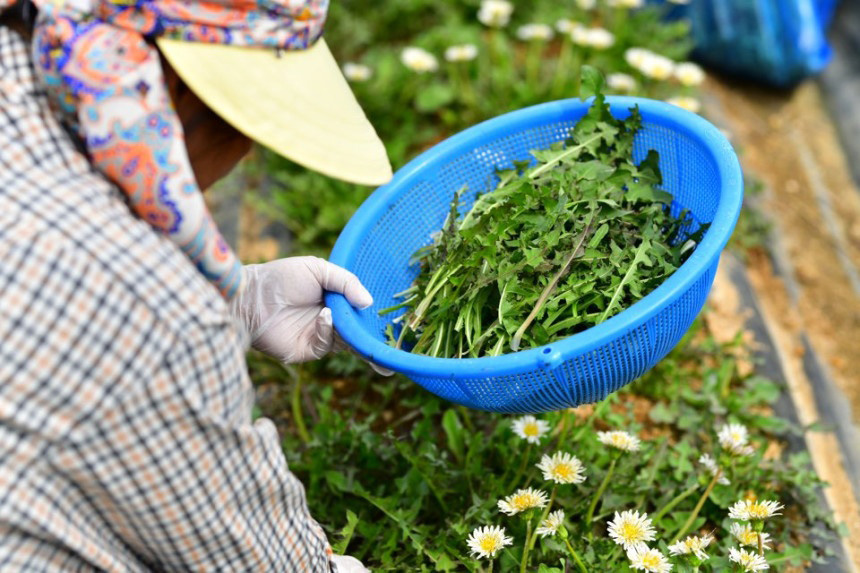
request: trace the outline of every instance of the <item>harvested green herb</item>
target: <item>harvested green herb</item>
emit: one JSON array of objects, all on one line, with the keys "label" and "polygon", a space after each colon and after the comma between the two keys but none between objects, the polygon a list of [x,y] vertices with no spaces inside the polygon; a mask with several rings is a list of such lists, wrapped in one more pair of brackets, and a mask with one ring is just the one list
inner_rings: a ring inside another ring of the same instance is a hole
[{"label": "harvested green herb", "polygon": [[497,188],[478,196],[469,212],[460,219],[458,208],[463,189],[456,193],[446,220],[432,244],[415,252],[422,269],[412,287],[397,296],[405,301],[380,313],[407,308],[406,314],[396,320],[402,328],[395,341],[393,327],[388,335],[394,345],[435,357],[479,357],[543,345],[575,334],[610,318],[651,292],[678,268],[693,242],[680,240],[687,214],[675,219],[668,211],[673,196],[657,187],[662,182],[657,151],[651,150],[637,166],[633,160],[633,140],[643,121],[637,107],[626,120],[613,118],[601,92],[603,77],[593,69],[583,71],[583,96],[596,95],[592,106],[572,130],[569,138],[544,150],[531,152],[537,162],[515,162],[513,168],[500,171]]}]

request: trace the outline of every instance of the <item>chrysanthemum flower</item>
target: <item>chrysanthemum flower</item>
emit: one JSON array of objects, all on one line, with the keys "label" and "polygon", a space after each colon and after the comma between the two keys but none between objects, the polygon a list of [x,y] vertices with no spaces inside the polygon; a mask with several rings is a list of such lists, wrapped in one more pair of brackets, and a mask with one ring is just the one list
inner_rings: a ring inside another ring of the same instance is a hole
[{"label": "chrysanthemum flower", "polygon": [[753,501],[744,499],[737,502],[730,507],[729,512],[729,518],[741,521],[760,521],[780,514],[779,510],[785,506],[777,502],[769,500],[763,501]]},{"label": "chrysanthemum flower", "polygon": [[701,560],[705,561],[708,557],[707,553],[704,551],[714,539],[712,535],[708,534],[701,536],[692,535],[671,545],[668,547],[670,554],[674,556],[681,555],[688,555],[692,554]]},{"label": "chrysanthemum flower", "polygon": [[754,452],[752,446],[748,444],[748,432],[746,427],[740,424],[727,424],[722,426],[718,433],[718,439],[721,447],[734,455],[743,456],[751,455]]},{"label": "chrysanthemum flower", "polygon": [[729,558],[731,561],[739,564],[745,572],[755,572],[769,570],[769,565],[764,556],[754,553],[749,552],[744,549],[730,548],[729,553]]},{"label": "chrysanthemum flower", "polygon": [[675,67],[675,63],[670,59],[655,53],[648,53],[641,63],[638,67],[639,71],[650,78],[658,80],[666,80],[673,75]]},{"label": "chrysanthemum flower", "polygon": [[647,547],[646,542],[654,539],[655,531],[649,518],[644,513],[640,515],[638,511],[632,510],[628,510],[621,513],[615,512],[613,520],[608,525],[608,535],[618,544],[623,546],[625,551],[638,546]]},{"label": "chrysanthemum flower", "polygon": [[556,21],[555,26],[556,31],[561,34],[565,34],[570,35],[573,29],[579,27],[583,27],[580,23],[567,19],[560,19]]},{"label": "chrysanthemum flower", "polygon": [[577,457],[565,452],[557,452],[553,456],[543,455],[537,466],[543,473],[544,479],[553,481],[559,484],[578,484],[583,482],[586,478],[583,465]]},{"label": "chrysanthemum flower", "polygon": [[557,510],[550,513],[541,523],[535,531],[536,534],[542,537],[555,535],[562,526],[564,519],[564,510]]},{"label": "chrysanthemum flower", "polygon": [[674,72],[676,77],[683,86],[695,86],[701,84],[705,78],[704,70],[696,64],[691,62],[684,62],[677,65]]},{"label": "chrysanthemum flower", "polygon": [[639,451],[641,444],[639,438],[624,431],[610,431],[608,432],[597,432],[598,439],[601,443],[618,449],[623,451],[632,452]]},{"label": "chrysanthemum flower", "polygon": [[579,8],[585,10],[590,10],[595,8],[596,4],[596,0],[576,0],[576,3]]},{"label": "chrysanthemum flower", "polygon": [[504,0],[482,0],[477,17],[480,22],[488,27],[501,28],[507,26],[514,8],[511,2]]},{"label": "chrysanthemum flower", "polygon": [[449,46],[445,51],[444,56],[446,61],[451,62],[456,62],[469,61],[473,60],[477,57],[478,51],[477,47],[473,44],[464,44],[458,45]]},{"label": "chrysanthemum flower", "polygon": [[517,419],[513,423],[513,431],[520,437],[533,444],[538,444],[543,436],[550,431],[550,425],[545,420],[539,420],[530,414]]},{"label": "chrysanthemum flower", "polygon": [[730,485],[730,481],[726,478],[722,469],[718,465],[716,461],[708,454],[702,454],[699,459],[698,462],[704,466],[713,477],[719,472],[721,476],[717,479],[717,483],[723,485]]},{"label": "chrysanthemum flower", "polygon": [[631,8],[641,8],[644,4],[644,0],[607,0],[607,4],[612,7]]},{"label": "chrysanthemum flower", "polygon": [[666,557],[658,549],[651,549],[643,544],[640,546],[634,546],[627,550],[627,556],[630,561],[630,566],[634,569],[642,570],[654,573],[667,573],[672,570],[672,566]]},{"label": "chrysanthemum flower", "polygon": [[553,29],[548,25],[540,23],[531,23],[520,26],[515,33],[519,39],[525,41],[537,40],[544,41],[550,40],[553,36]]},{"label": "chrysanthemum flower", "polygon": [[347,80],[355,82],[363,82],[369,80],[372,76],[372,70],[368,66],[351,62],[345,62],[342,67],[343,73]]},{"label": "chrysanthemum flower", "polygon": [[[741,524],[736,522],[731,524],[730,531],[731,535],[743,546],[749,546],[758,547],[758,534],[755,532],[750,524]],[[761,533],[762,549],[770,549],[770,534],[766,533]]]},{"label": "chrysanthemum flower", "polygon": [[644,61],[653,54],[653,53],[646,49],[637,47],[633,47],[626,50],[624,54],[625,61],[632,67],[638,70],[640,69]]},{"label": "chrysanthemum flower", "polygon": [[535,508],[541,508],[545,507],[548,501],[545,492],[532,488],[527,488],[518,490],[504,499],[497,502],[500,511],[508,515],[512,515]]},{"label": "chrysanthemum flower", "polygon": [[427,51],[417,47],[406,47],[401,54],[401,60],[404,65],[415,72],[421,73],[432,72],[438,70],[438,62],[435,56]]},{"label": "chrysanthemum flower", "polygon": [[603,28],[574,27],[571,31],[571,39],[575,44],[600,50],[604,50],[615,44],[615,36],[610,32]]},{"label": "chrysanthemum flower", "polygon": [[695,98],[683,96],[678,96],[667,99],[666,102],[668,103],[694,113],[698,113],[701,109],[701,104],[699,100]]},{"label": "chrysanthemum flower", "polygon": [[474,529],[467,540],[467,544],[473,556],[493,559],[496,553],[506,546],[512,545],[513,541],[512,537],[506,537],[504,527],[496,526],[487,526]]},{"label": "chrysanthemum flower", "polygon": [[608,87],[613,90],[621,92],[633,92],[636,88],[636,81],[632,76],[622,73],[613,73],[608,75],[606,79]]}]

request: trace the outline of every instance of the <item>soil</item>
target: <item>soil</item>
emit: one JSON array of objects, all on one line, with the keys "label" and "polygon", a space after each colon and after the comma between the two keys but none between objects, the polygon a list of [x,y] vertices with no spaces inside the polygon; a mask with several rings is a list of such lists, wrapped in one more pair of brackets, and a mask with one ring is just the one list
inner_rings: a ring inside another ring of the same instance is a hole
[{"label": "soil", "polygon": [[[773,224],[770,245],[772,256],[759,249],[748,253],[747,270],[786,375],[786,381],[802,425],[820,421],[813,388],[804,371],[801,334],[805,332],[815,353],[827,364],[828,373],[851,404],[855,424],[860,416],[860,355],[857,351],[860,338],[860,291],[856,282],[860,258],[860,194],[853,182],[831,120],[823,107],[816,83],[805,83],[791,93],[769,91],[712,79],[707,86],[712,120],[728,130],[746,171],[762,181],[766,189],[758,206]],[[817,473],[831,485],[824,492],[839,521],[845,523],[851,533],[842,541],[847,555],[857,569],[860,565],[860,509],[845,468],[837,439],[832,432],[807,432],[806,439]],[[719,274],[710,303],[716,311],[709,319],[709,327],[731,333],[733,313],[740,320],[740,308],[732,310],[734,293]]]}]

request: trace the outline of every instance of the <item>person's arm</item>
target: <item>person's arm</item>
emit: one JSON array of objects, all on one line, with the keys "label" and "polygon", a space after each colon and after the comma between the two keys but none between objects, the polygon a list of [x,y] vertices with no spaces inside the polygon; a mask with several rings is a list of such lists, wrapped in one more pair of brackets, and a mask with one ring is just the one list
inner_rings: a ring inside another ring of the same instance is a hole
[{"label": "person's arm", "polygon": [[[54,463],[86,497],[136,556],[154,569],[170,571],[332,571],[330,548],[323,532],[309,514],[303,486],[288,469],[274,424],[265,419],[252,423],[250,416],[253,393],[246,371],[243,353],[232,326],[226,325],[191,325],[181,338],[166,331],[157,333],[159,346],[171,349],[151,372],[140,371],[135,387],[117,392],[91,418],[74,429]],[[146,357],[141,355],[129,369],[145,367]]]}]

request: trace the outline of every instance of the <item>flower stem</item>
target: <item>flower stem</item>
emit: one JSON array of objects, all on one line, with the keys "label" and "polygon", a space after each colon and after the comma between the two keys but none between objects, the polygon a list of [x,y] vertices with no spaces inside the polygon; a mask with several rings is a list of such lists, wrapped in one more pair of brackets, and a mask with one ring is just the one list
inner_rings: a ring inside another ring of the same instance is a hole
[{"label": "flower stem", "polygon": [[531,450],[532,444],[528,443],[520,465],[512,481],[507,489],[512,489],[517,483],[522,476],[528,462],[529,456]]},{"label": "flower stem", "polygon": [[520,573],[526,573],[526,569],[528,561],[529,547],[531,537],[532,533],[532,523],[531,518],[528,518],[527,525],[527,530],[526,537],[524,545],[523,554],[520,566]]},{"label": "flower stem", "polygon": [[578,554],[574,549],[569,542],[569,540],[565,539],[565,543],[567,547],[569,552],[577,564],[579,568],[582,573],[587,573],[587,569]]},{"label": "flower stem", "polygon": [[617,461],[617,457],[613,457],[612,461],[606,474],[589,506],[586,516],[586,526],[588,529],[588,534],[590,538],[592,537],[591,526],[594,513],[598,502],[605,490],[613,473]]},{"label": "flower stem", "polygon": [[759,554],[763,556],[764,554],[763,547],[763,543],[762,536],[761,532],[757,532],[757,537]]},{"label": "flower stem", "polygon": [[303,369],[300,365],[295,368],[294,383],[293,389],[291,395],[291,409],[294,423],[299,437],[304,444],[308,444],[311,440],[309,433],[305,424],[300,400],[301,398],[301,390],[303,374]]},{"label": "flower stem", "polygon": [[[554,502],[557,490],[557,486],[554,486],[551,493],[550,499],[547,505],[544,509],[537,523],[538,527],[546,519],[550,512],[552,506]],[[529,550],[533,549],[536,542],[537,536],[537,530],[535,530],[531,537],[529,541]]]},{"label": "flower stem", "polygon": [[697,517],[699,512],[716,484],[721,472],[716,472],[706,489],[698,501],[693,511],[677,534],[674,537],[668,545],[671,545],[677,542],[679,538],[683,536],[688,530]]},{"label": "flower stem", "polygon": [[537,92],[539,88],[538,83],[538,75],[541,58],[541,53],[543,45],[542,40],[531,40],[527,49],[526,56],[526,80],[529,87],[532,92]]},{"label": "flower stem", "polygon": [[675,507],[682,501],[697,491],[699,487],[697,484],[682,492],[672,499],[662,508],[658,512],[652,516],[652,520],[656,522],[658,520]]},{"label": "flower stem", "polygon": [[571,69],[571,59],[573,48],[569,34],[564,34],[556,67],[552,86],[550,92],[552,99],[558,99],[564,92],[568,77],[569,70]]},{"label": "flower stem", "polygon": [[492,573],[493,569],[493,560],[491,559],[490,558],[489,565],[488,573]]}]

